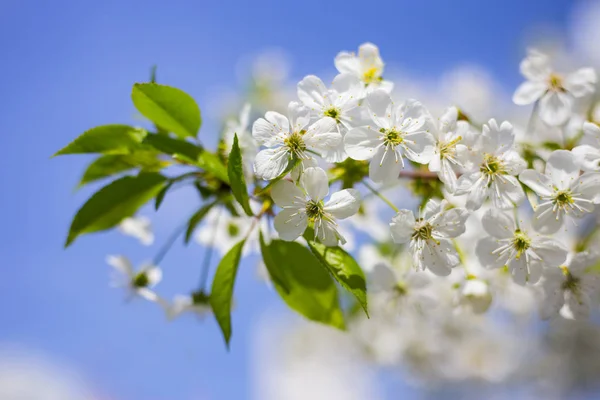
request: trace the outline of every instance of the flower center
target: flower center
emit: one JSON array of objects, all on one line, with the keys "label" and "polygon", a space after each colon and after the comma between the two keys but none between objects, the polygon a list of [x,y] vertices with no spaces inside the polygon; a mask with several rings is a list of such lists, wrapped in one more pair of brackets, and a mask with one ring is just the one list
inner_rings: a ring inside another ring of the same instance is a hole
[{"label": "flower center", "polygon": [[393,149],[398,145],[402,144],[404,141],[402,134],[403,133],[398,131],[394,128],[388,129],[381,128],[380,131],[383,135],[383,140],[385,147],[389,146]]},{"label": "flower center", "polygon": [[196,291],[191,294],[192,302],[194,305],[198,305],[207,304],[209,300],[209,296],[204,293],[203,291]]},{"label": "flower center", "polygon": [[134,278],[132,280],[132,285],[137,288],[142,288],[146,287],[150,284],[150,280],[145,272],[141,272],[137,274],[136,274]]},{"label": "flower center", "polygon": [[328,117],[330,117],[336,120],[337,124],[338,123],[340,122],[341,112],[338,108],[334,107],[331,107],[324,111],[324,115]]},{"label": "flower center", "polygon": [[548,84],[551,90],[558,92],[563,92],[566,90],[563,86],[562,79],[563,78],[558,75],[554,74],[551,74],[548,81]]},{"label": "flower center", "polygon": [[378,71],[379,70],[375,67],[370,67],[363,75],[363,81],[368,84],[372,83],[376,81],[382,81],[381,77],[377,77]]},{"label": "flower center", "polygon": [[486,175],[492,180],[493,180],[496,175],[502,174],[505,172],[504,167],[504,163],[499,159],[493,155],[485,153],[484,157],[484,161],[481,166],[480,169],[481,172]]},{"label": "flower center", "polygon": [[579,278],[574,277],[569,271],[568,268],[563,266],[561,268],[566,279],[565,280],[562,284],[561,286],[563,290],[568,290],[572,292],[576,292],[578,289],[579,282]]},{"label": "flower center", "polygon": [[306,149],[306,146],[302,137],[305,131],[301,131],[299,132],[294,132],[290,135],[284,140],[284,145],[288,148],[288,152],[293,155],[299,158],[302,158],[303,154]]},{"label": "flower center", "polygon": [[519,258],[526,250],[530,248],[531,244],[531,239],[523,232],[518,228],[515,232],[513,240],[513,246],[517,253],[517,258]]},{"label": "flower center", "polygon": [[563,209],[570,208],[574,201],[570,190],[559,190],[554,193],[552,199],[553,204],[557,207]]},{"label": "flower center", "polygon": [[433,228],[430,223],[426,222],[421,222],[421,224],[416,226],[415,230],[412,237],[414,239],[428,240],[432,238],[432,234]]},{"label": "flower center", "polygon": [[445,143],[440,143],[439,152],[440,150],[440,156],[443,158],[452,158],[455,156],[456,150],[456,145],[462,140],[462,136],[458,136],[458,137],[449,142]]},{"label": "flower center", "polygon": [[306,207],[306,214],[309,220],[313,222],[318,218],[322,216],[323,214],[323,207],[322,202],[317,202],[313,200],[311,200],[307,202]]}]

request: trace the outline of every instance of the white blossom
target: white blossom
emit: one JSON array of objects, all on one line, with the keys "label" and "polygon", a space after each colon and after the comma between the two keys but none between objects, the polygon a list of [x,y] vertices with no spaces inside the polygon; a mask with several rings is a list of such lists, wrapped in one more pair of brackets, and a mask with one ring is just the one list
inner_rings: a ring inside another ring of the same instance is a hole
[{"label": "white blossom", "polygon": [[335,65],[338,71],[343,74],[345,73],[352,74],[363,82],[365,88],[364,93],[365,95],[375,90],[379,89],[383,90],[387,93],[391,93],[393,89],[393,83],[389,81],[383,80],[384,63],[380,56],[378,47],[371,43],[364,43],[359,48],[358,55],[348,52],[340,52],[335,59]]},{"label": "white blossom", "polygon": [[466,121],[458,121],[458,109],[455,107],[449,107],[439,120],[438,129],[434,130],[436,138],[436,143],[435,152],[429,163],[429,170],[438,173],[439,178],[445,185],[446,190],[451,193],[455,193],[457,182],[457,174],[464,166],[467,156],[468,149],[463,140],[467,136],[470,129],[470,124]]},{"label": "white blossom", "polygon": [[253,136],[259,143],[267,148],[262,150],[257,154],[254,165],[254,170],[258,178],[269,180],[276,178],[283,173],[292,159],[307,160],[311,158],[308,152],[314,152],[320,155],[325,151],[335,148],[342,140],[341,135],[337,129],[335,119],[328,117],[324,117],[309,125],[310,121],[310,109],[296,102],[290,102],[288,108],[289,119],[283,115],[276,112],[270,111],[265,114],[265,118],[261,118],[254,122],[252,132]]},{"label": "white blossom", "polygon": [[129,217],[124,219],[119,225],[119,229],[122,233],[126,235],[131,236],[139,240],[141,244],[148,246],[154,243],[154,236],[150,219],[144,216],[137,216],[135,217]]},{"label": "white blossom", "polygon": [[209,301],[209,297],[201,291],[197,291],[187,295],[176,295],[173,299],[172,303],[166,308],[167,318],[171,320],[176,318],[185,313],[192,313],[201,318],[207,315],[211,312],[211,307]]},{"label": "white blossom", "polygon": [[336,219],[348,218],[356,213],[360,205],[361,194],[355,189],[347,189],[333,193],[328,201],[323,201],[329,192],[328,180],[325,171],[320,168],[311,167],[306,169],[300,179],[300,187],[287,180],[278,181],[273,187],[271,195],[274,202],[283,209],[276,216],[274,220],[274,226],[282,239],[292,241],[302,235],[308,226],[309,222],[314,224],[315,239],[328,246],[335,246],[339,243],[344,244],[345,240],[338,230]]},{"label": "white blossom", "polygon": [[411,210],[400,210],[392,220],[390,224],[392,238],[395,243],[410,243],[410,249],[412,253],[414,266],[419,270],[428,269],[435,274],[441,276],[450,275],[451,269],[460,264],[460,257],[451,239],[461,235],[465,230],[465,222],[469,215],[466,209],[462,208],[445,209],[447,205],[446,201],[430,200],[425,206],[417,220]]},{"label": "white blossom", "polygon": [[587,272],[586,269],[596,264],[599,258],[597,254],[586,252],[571,255],[569,262],[560,268],[549,268],[544,275],[544,280],[542,285],[544,296],[540,309],[540,314],[543,319],[548,319],[559,314],[570,319],[585,319],[589,318],[592,303],[600,287],[600,278],[596,272]]},{"label": "white blossom", "polygon": [[591,140],[592,144],[584,144],[573,148],[572,151],[576,156],[581,166],[581,169],[585,171],[600,171],[600,125],[594,122],[585,122],[583,125],[583,133]]},{"label": "white blossom", "polygon": [[512,125],[505,121],[499,126],[494,118],[483,126],[483,131],[477,142],[473,151],[474,163],[474,168],[464,173],[458,180],[455,195],[467,195],[466,207],[471,210],[478,210],[488,196],[496,208],[505,209],[512,208],[518,205],[524,200],[525,196],[523,189],[515,176],[525,169],[526,163],[514,148],[514,134]]},{"label": "white blossom", "polygon": [[459,288],[457,303],[459,305],[470,309],[474,314],[481,314],[486,312],[492,303],[492,295],[488,283],[480,279],[472,278],[467,278]]},{"label": "white blossom", "polygon": [[564,125],[571,117],[574,100],[593,93],[597,79],[596,72],[591,68],[583,68],[565,76],[556,73],[551,67],[549,56],[535,50],[530,50],[527,57],[521,63],[520,68],[522,75],[528,80],[519,86],[513,96],[514,104],[523,105],[538,102],[538,110],[540,118],[546,123],[553,126]]},{"label": "white blossom", "polygon": [[[347,131],[360,122],[360,115],[359,102],[363,88],[363,84],[355,75],[348,73],[336,75],[329,90],[321,80],[313,75],[306,76],[303,80],[298,83],[298,97],[306,106],[310,108],[313,116],[318,119],[323,118],[333,118],[336,122],[338,130],[343,137]],[[339,145],[330,150],[325,150],[322,155],[325,160],[329,162],[341,162],[347,158],[342,140]]]},{"label": "white blossom", "polygon": [[346,151],[350,157],[356,160],[371,160],[369,170],[369,177],[375,182],[390,182],[398,179],[399,172],[405,167],[403,156],[417,163],[425,164],[430,162],[434,154],[435,140],[431,132],[434,128],[432,117],[422,104],[414,100],[410,100],[397,107],[388,94],[381,90],[370,93],[366,100],[370,116],[374,124],[353,128],[345,135],[344,142]]},{"label": "white blossom", "polygon": [[556,150],[548,158],[544,174],[532,169],[526,170],[520,174],[519,179],[539,196],[542,201],[535,208],[533,219],[533,226],[537,231],[547,234],[557,232],[563,225],[565,217],[580,218],[594,210],[594,204],[600,203],[600,173],[594,172],[587,172],[580,175],[580,168],[575,154],[566,150]]},{"label": "white blossom", "polygon": [[482,219],[482,225],[485,232],[490,235],[478,241],[476,248],[476,253],[482,265],[488,268],[499,268],[507,266],[514,282],[520,285],[537,283],[544,267],[557,267],[563,263],[567,256],[567,250],[554,240],[537,235],[529,235],[527,231],[516,224],[513,218],[496,209],[488,209]]},{"label": "white blossom", "polygon": [[138,296],[154,302],[162,303],[164,301],[151,289],[162,280],[162,272],[159,267],[152,264],[145,264],[137,271],[135,271],[129,259],[121,255],[111,255],[107,257],[106,262],[115,269],[116,275],[113,275],[111,286],[116,287],[122,287],[126,289],[128,299]]}]

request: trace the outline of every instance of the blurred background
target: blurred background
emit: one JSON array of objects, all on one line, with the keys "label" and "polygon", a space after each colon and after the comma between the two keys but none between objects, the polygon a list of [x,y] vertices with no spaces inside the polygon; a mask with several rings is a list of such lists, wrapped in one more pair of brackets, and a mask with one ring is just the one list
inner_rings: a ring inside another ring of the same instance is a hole
[{"label": "blurred background", "polygon": [[[258,276],[255,257],[245,258],[236,284],[233,341],[228,353],[212,316],[201,321],[189,315],[168,323],[156,305],[139,301],[126,304],[123,294],[109,287],[106,254],[125,254],[137,264],[150,259],[170,234],[198,205],[198,197],[184,190],[174,193],[156,215],[150,207],[140,213],[151,217],[157,240],[150,249],[116,232],[86,236],[66,251],[62,246],[73,214],[96,187],[74,190],[88,157],[49,158],[53,153],[89,127],[111,123],[142,124],[129,98],[133,82],[148,81],[151,65],[158,65],[158,81],[187,91],[199,102],[205,120],[199,138],[208,146],[215,146],[225,117],[237,114],[247,98],[264,108],[282,108],[295,93],[295,83],[309,73],[328,79],[336,75],[332,60],[340,50],[354,51],[367,40],[378,45],[386,65],[386,78],[396,82],[396,98],[416,97],[434,109],[457,103],[476,116],[525,118],[510,103],[510,95],[521,80],[518,65],[530,44],[552,49],[574,64],[600,67],[600,2],[565,0],[526,1],[514,0],[403,0],[360,3],[337,0],[292,2],[260,0],[252,1],[57,1],[3,0],[0,5],[0,74],[2,92],[0,126],[3,226],[0,241],[3,268],[0,278],[0,399],[122,400],[187,399],[345,399],[445,398],[537,398],[539,393],[526,385],[496,387],[471,381],[468,386],[445,385],[433,387],[413,379],[401,369],[377,366],[359,357],[342,333],[299,321]],[[564,378],[548,398],[598,398],[594,383],[600,376],[600,361],[558,356],[562,367],[551,370]],[[168,296],[194,287],[204,251],[195,243],[184,249],[178,243],[161,264],[166,276],[160,287]],[[590,336],[600,338],[593,325],[578,327]],[[599,343],[583,343],[582,354],[600,347]],[[581,340],[571,333],[570,344],[577,347]]]}]

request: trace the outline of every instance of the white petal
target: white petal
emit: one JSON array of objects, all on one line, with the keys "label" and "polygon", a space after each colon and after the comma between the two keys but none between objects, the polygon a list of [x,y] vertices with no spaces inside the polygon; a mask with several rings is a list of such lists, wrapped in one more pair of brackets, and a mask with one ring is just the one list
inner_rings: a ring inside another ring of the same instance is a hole
[{"label": "white petal", "polygon": [[465,223],[470,214],[465,208],[454,208],[441,213],[439,217],[435,221],[435,229],[436,233],[444,237],[451,238],[457,237],[465,232]]},{"label": "white petal", "polygon": [[345,145],[342,139],[339,144],[331,149],[327,149],[321,150],[321,155],[326,162],[333,163],[338,163],[342,162],[348,158],[348,155],[345,150]]},{"label": "white petal", "polygon": [[327,92],[327,89],[321,79],[313,75],[308,75],[297,84],[297,93],[298,97],[306,106],[316,110],[320,110],[325,105],[324,98]]},{"label": "white petal", "polygon": [[597,76],[595,70],[592,68],[582,68],[568,75],[564,81],[563,85],[567,91],[576,97],[582,97],[586,95],[594,93],[597,80]]},{"label": "white petal", "polygon": [[525,255],[521,256],[522,257],[512,259],[508,263],[508,267],[514,282],[522,286],[524,286],[527,282],[529,273]]},{"label": "white petal", "polygon": [[586,120],[583,125],[583,130],[586,135],[588,135],[597,140],[600,141],[600,125],[597,124],[592,122],[587,122]]},{"label": "white petal", "polygon": [[106,259],[107,264],[108,264],[124,275],[130,278],[134,276],[134,272],[133,267],[131,263],[127,257],[120,255],[115,256],[110,254]]},{"label": "white petal", "polygon": [[342,142],[342,137],[337,128],[335,120],[329,117],[324,117],[312,124],[307,130],[303,137],[304,142],[307,147],[317,150],[334,148]]},{"label": "white petal", "polygon": [[345,150],[350,158],[357,160],[367,160],[372,158],[375,154],[378,147],[382,146],[381,133],[369,126],[364,126],[352,129],[345,134],[344,141]]},{"label": "white petal", "polygon": [[493,253],[501,246],[494,238],[490,237],[485,237],[477,242],[475,249],[475,253],[478,257],[479,261],[484,268],[500,268],[506,265],[507,257],[500,257]]},{"label": "white petal", "polygon": [[572,99],[569,94],[562,92],[551,91],[543,95],[539,103],[538,110],[540,118],[549,125],[554,126],[559,126],[565,124],[570,119],[572,112]]},{"label": "white petal", "polygon": [[514,134],[512,125],[509,122],[505,121],[499,126],[495,119],[490,119],[487,124],[483,125],[481,140],[482,150],[487,153],[494,154],[501,154],[512,148],[514,141]]},{"label": "white petal", "polygon": [[522,172],[519,176],[519,180],[524,184],[534,191],[537,195],[542,196],[548,196],[552,195],[554,191],[551,179],[546,175],[542,174],[534,169],[529,169]]},{"label": "white petal", "polygon": [[323,199],[329,193],[329,189],[328,180],[326,172],[322,169],[318,167],[306,168],[300,179],[301,185],[306,191],[308,195],[311,199],[315,201],[319,201]]},{"label": "white petal", "polygon": [[515,223],[513,219],[503,212],[493,208],[486,211],[481,220],[483,228],[487,233],[495,238],[500,239],[512,238],[514,235],[515,228]]},{"label": "white petal", "polygon": [[490,197],[494,206],[501,209],[508,209],[516,207],[523,202],[525,198],[525,194],[521,185],[517,179],[510,175],[504,175],[500,178],[496,178],[492,183],[489,193],[490,193]]},{"label": "white petal", "polygon": [[455,107],[449,107],[444,111],[443,115],[439,118],[439,122],[438,127],[440,132],[444,133],[451,132],[455,132],[457,125],[458,113],[458,109]]},{"label": "white petal", "polygon": [[[556,232],[560,229],[563,224],[564,218],[564,213],[557,214],[551,210],[553,206],[551,203],[543,206],[538,206],[535,210],[532,220],[532,225],[535,230],[543,234],[551,234]],[[546,210],[550,209],[550,211]]]},{"label": "white petal", "polygon": [[404,138],[405,154],[407,158],[418,163],[427,164],[433,158],[435,151],[435,139],[431,133],[423,131],[407,134]]},{"label": "white petal", "polygon": [[456,250],[452,244],[452,242],[447,239],[440,239],[437,244],[430,240],[428,241],[426,246],[421,250],[421,258],[423,263],[430,271],[439,276],[448,276],[453,268],[460,264],[460,259]]},{"label": "white petal", "polygon": [[372,181],[378,183],[390,183],[396,181],[398,178],[399,174],[403,167],[403,162],[401,154],[397,150],[387,149],[383,146],[381,146],[371,161],[369,167],[369,176]]},{"label": "white petal", "polygon": [[363,44],[359,47],[358,56],[362,63],[363,67],[376,68],[381,71],[383,67],[383,62],[380,57],[378,46],[368,42]]},{"label": "white petal", "polygon": [[520,64],[520,72],[528,79],[534,81],[546,81],[551,73],[550,60],[547,55],[540,52],[534,49],[530,49],[527,56]]},{"label": "white petal", "polygon": [[282,147],[262,150],[256,155],[254,166],[255,173],[258,178],[266,180],[271,180],[277,177],[283,173],[287,166],[289,161],[289,157],[287,151]]},{"label": "white petal", "polygon": [[271,196],[276,205],[282,208],[291,206],[305,202],[305,196],[303,192],[293,183],[289,181],[285,180],[281,180],[274,184],[271,190]]},{"label": "white petal", "polygon": [[324,205],[324,211],[329,213],[338,219],[342,219],[347,218],[357,213],[360,206],[361,198],[360,192],[355,189],[346,189],[333,193],[328,201]]},{"label": "white petal", "polygon": [[302,235],[306,229],[308,224],[306,214],[296,209],[288,208],[280,211],[274,218],[274,225],[281,239],[288,241],[292,241]]},{"label": "white petal", "polygon": [[360,76],[362,72],[360,61],[356,56],[357,55],[347,52],[339,52],[334,61],[335,66],[337,70],[341,73],[351,73]]},{"label": "white petal", "polygon": [[391,235],[394,242],[397,243],[406,243],[410,241],[415,231],[415,218],[413,213],[409,210],[404,209],[399,211],[393,218],[390,224]]},{"label": "white petal", "polygon": [[162,270],[158,267],[154,265],[147,265],[142,268],[142,271],[145,273],[148,280],[148,287],[152,287],[154,286],[162,280]]},{"label": "white petal", "polygon": [[527,168],[527,163],[520,155],[517,151],[512,150],[508,150],[502,155],[502,159],[505,164],[505,171],[509,174],[514,176],[518,175]]},{"label": "white petal", "polygon": [[576,157],[579,163],[582,170],[587,171],[600,171],[600,149],[589,145],[581,145],[576,147],[571,150]]},{"label": "white petal", "polygon": [[564,293],[559,284],[555,284],[551,285],[544,285],[544,299],[542,304],[540,308],[540,315],[542,319],[548,319],[558,315],[561,308],[564,304]]},{"label": "white petal", "polygon": [[586,172],[577,178],[577,184],[573,188],[573,192],[580,194],[577,196],[592,201],[595,205],[600,203],[600,172]]},{"label": "white petal", "polygon": [[[482,205],[485,200],[489,195],[489,191],[485,177],[481,173],[477,172],[470,176],[462,175],[457,184],[460,189],[461,185],[461,179],[464,181],[462,186],[466,186],[467,181],[471,181],[473,184],[468,192],[466,206],[470,210],[478,210]],[[473,178],[477,179],[473,182],[473,179]]]},{"label": "white petal", "polygon": [[589,296],[585,293],[580,291],[576,293],[569,291],[565,291],[565,303],[574,319],[579,320],[584,320],[589,318],[590,312],[590,300]]},{"label": "white petal", "polygon": [[[267,121],[266,119],[260,118],[254,122],[252,130],[252,135],[257,142],[268,147],[272,147],[283,141],[282,137],[288,133],[289,129],[289,124],[283,127],[277,123]],[[279,113],[273,113],[285,119],[287,124],[287,119]],[[270,119],[275,119],[272,114]]]},{"label": "white petal", "polygon": [[548,86],[545,82],[535,81],[526,81],[521,84],[517,89],[513,95],[512,99],[515,104],[520,105],[525,105],[530,104],[536,101],[542,97],[544,93],[548,90]]},{"label": "white petal", "polygon": [[429,199],[420,211],[421,218],[425,220],[430,220],[435,216],[443,211],[448,204],[446,200],[441,200],[434,198]]},{"label": "white petal", "polygon": [[585,251],[585,252],[576,253],[572,258],[569,264],[568,268],[570,273],[576,275],[576,276],[584,274],[586,269],[594,264],[598,261],[598,256],[597,254]]},{"label": "white petal", "polygon": [[385,129],[389,129],[394,125],[393,116],[393,108],[394,104],[390,96],[385,92],[381,90],[376,90],[368,95],[366,99],[370,116],[377,126]]},{"label": "white petal", "polygon": [[322,221],[322,225],[315,225],[315,231],[317,235],[318,240],[323,244],[330,247],[337,246],[340,241],[342,245],[346,243],[345,239],[338,233],[334,225],[327,221]]},{"label": "white petal", "polygon": [[545,172],[549,177],[558,189],[567,189],[573,186],[580,174],[580,169],[578,163],[574,154],[566,150],[555,150],[547,160]]},{"label": "white petal", "polygon": [[310,109],[298,102],[293,101],[288,104],[288,112],[290,125],[293,132],[299,132],[307,127],[310,121]]},{"label": "white petal", "polygon": [[347,73],[337,74],[332,83],[332,89],[341,95],[343,95],[347,102],[348,101],[353,98],[359,101],[359,98],[363,92],[363,84],[360,80],[355,74]]},{"label": "white petal", "polygon": [[368,275],[369,288],[374,292],[390,291],[396,286],[398,280],[393,270],[385,263],[376,263],[373,269]]},{"label": "white petal", "polygon": [[536,240],[532,245],[531,249],[540,257],[545,266],[552,267],[558,267],[564,264],[567,258],[568,251],[562,246],[557,242],[551,239],[545,238],[541,238]]}]

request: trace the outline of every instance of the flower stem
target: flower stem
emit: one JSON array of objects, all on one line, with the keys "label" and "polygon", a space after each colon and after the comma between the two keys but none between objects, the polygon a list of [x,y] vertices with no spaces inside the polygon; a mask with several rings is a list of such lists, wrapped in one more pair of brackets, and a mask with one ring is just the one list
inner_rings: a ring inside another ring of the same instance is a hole
[{"label": "flower stem", "polygon": [[206,246],[205,251],[202,267],[199,283],[199,290],[204,292],[208,277],[209,270],[213,252],[214,245],[216,237],[216,232],[219,228],[219,222],[222,212],[220,208],[216,216],[214,230],[213,234],[210,239],[208,246]]},{"label": "flower stem", "polygon": [[180,236],[187,227],[188,223],[188,219],[186,219],[184,223],[176,229],[173,232],[162,247],[161,247],[156,255],[153,260],[153,265],[159,265],[174,243],[176,239]]},{"label": "flower stem", "polygon": [[365,181],[361,181],[371,192],[377,196],[392,208],[395,212],[399,213],[399,209],[389,200],[382,194],[376,189],[374,188]]}]

